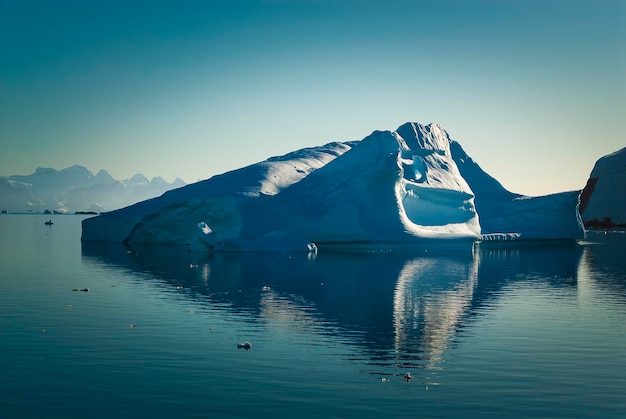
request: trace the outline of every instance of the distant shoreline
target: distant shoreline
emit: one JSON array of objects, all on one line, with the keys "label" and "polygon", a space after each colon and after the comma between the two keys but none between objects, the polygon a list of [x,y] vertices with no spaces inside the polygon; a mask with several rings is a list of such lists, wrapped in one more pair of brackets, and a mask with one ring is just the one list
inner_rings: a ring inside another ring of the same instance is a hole
[{"label": "distant shoreline", "polygon": [[99,212],[87,211],[65,212],[49,211],[42,212],[26,211],[28,212],[20,211],[15,211],[1,210],[0,215],[99,215],[103,213]]}]

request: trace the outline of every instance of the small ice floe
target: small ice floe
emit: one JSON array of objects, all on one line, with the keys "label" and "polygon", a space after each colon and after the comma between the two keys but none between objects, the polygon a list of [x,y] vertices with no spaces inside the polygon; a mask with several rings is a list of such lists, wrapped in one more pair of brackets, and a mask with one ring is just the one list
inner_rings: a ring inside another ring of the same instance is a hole
[{"label": "small ice floe", "polygon": [[79,289],[80,288],[75,288],[73,289],[72,290],[72,291],[77,292],[89,292],[89,288],[85,288]]},{"label": "small ice floe", "polygon": [[245,342],[236,344],[238,349],[243,349],[247,351],[247,350],[251,349],[252,346],[250,342],[248,341]]},{"label": "small ice floe", "polygon": [[270,286],[265,285],[265,286],[262,287],[262,291],[268,291],[270,290]]},{"label": "small ice floe", "polygon": [[407,372],[407,374],[406,372],[403,378],[403,380],[408,382],[413,379],[413,378],[410,373],[411,372]]}]

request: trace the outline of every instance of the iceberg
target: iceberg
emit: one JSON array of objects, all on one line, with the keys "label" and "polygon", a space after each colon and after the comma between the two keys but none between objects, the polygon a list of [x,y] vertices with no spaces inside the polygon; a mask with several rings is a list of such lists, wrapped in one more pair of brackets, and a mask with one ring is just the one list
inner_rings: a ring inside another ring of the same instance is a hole
[{"label": "iceberg", "polygon": [[82,240],[124,242],[130,244],[153,244],[185,245],[196,251],[222,251],[226,252],[269,251],[377,250],[454,249],[471,248],[477,240],[496,237],[521,240],[580,239],[584,233],[578,212],[578,194],[566,193],[531,198],[508,192],[473,161],[439,124],[406,123],[394,131],[376,131],[359,141],[329,143],[323,146],[302,149],[167,192],[161,196],[91,218],[83,220]]},{"label": "iceberg", "polygon": [[626,176],[626,147],[602,157],[596,162],[581,196],[580,212],[585,226],[601,228],[626,227]]}]

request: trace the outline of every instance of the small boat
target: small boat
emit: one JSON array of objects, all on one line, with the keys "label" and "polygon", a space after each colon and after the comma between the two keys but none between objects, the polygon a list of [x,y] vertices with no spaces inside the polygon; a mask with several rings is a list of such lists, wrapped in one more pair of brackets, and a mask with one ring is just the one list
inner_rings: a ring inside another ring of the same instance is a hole
[{"label": "small boat", "polygon": [[49,220],[44,223],[46,225],[51,225],[53,224],[52,220]]}]

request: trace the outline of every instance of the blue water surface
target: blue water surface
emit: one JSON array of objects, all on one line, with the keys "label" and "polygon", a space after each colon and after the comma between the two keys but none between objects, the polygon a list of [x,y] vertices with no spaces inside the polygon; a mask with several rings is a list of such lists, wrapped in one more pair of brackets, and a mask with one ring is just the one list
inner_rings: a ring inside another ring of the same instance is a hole
[{"label": "blue water surface", "polygon": [[[80,222],[85,216],[53,215],[53,226],[43,225],[50,215],[0,215],[0,418],[81,417],[109,418],[152,417],[262,417],[411,418],[502,417],[523,418],[626,417],[626,233],[591,232],[579,245],[508,248],[479,248],[470,254],[297,254],[230,254],[210,256],[175,247],[80,243]],[[252,343],[249,351],[236,346],[246,341]]]}]

